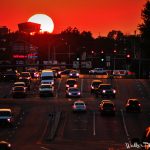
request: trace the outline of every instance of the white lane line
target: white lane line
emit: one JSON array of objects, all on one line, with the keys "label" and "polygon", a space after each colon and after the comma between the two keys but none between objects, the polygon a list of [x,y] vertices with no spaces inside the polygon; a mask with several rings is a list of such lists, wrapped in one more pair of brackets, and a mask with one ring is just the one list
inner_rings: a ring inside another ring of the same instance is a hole
[{"label": "white lane line", "polygon": [[81,79],[81,94],[83,90],[83,79]]},{"label": "white lane line", "polygon": [[56,94],[56,99],[58,96],[58,91],[59,91],[62,79],[60,79],[58,84],[58,88]]},{"label": "white lane line", "polygon": [[96,133],[95,120],[95,110],[93,113],[93,134],[95,137]]},{"label": "white lane line", "polygon": [[128,139],[129,141],[130,139],[129,136],[130,138],[127,128],[125,121],[124,114],[123,115],[123,110],[121,108],[120,112],[121,110],[122,119],[125,132]]}]

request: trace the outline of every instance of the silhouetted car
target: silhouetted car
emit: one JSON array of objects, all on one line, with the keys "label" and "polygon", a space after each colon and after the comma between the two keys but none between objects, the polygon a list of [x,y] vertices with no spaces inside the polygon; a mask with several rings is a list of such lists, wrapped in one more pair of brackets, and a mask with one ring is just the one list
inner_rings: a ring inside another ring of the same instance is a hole
[{"label": "silhouetted car", "polygon": [[128,99],[126,105],[125,106],[126,112],[141,112],[141,104],[138,99]]},{"label": "silhouetted car", "polygon": [[72,108],[74,113],[75,112],[86,112],[87,110],[87,108],[85,102],[80,100],[78,100],[74,102]]},{"label": "silhouetted car", "polygon": [[69,78],[68,80],[67,78],[66,85],[66,89],[71,87],[75,87],[76,89],[77,85],[77,81],[78,80]]},{"label": "silhouetted car", "polygon": [[23,86],[15,86],[13,87],[12,88],[12,95],[14,98],[17,97],[26,97],[27,93],[27,88]]},{"label": "silhouetted car", "polygon": [[9,125],[13,125],[14,121],[13,115],[11,109],[6,108],[8,109],[5,108],[1,108],[0,111],[0,124]]},{"label": "silhouetted car", "polygon": [[79,88],[78,88],[71,87],[67,89],[66,92],[66,97],[80,97],[81,96],[81,92],[80,92]]},{"label": "silhouetted car", "polygon": [[115,115],[116,110],[115,105],[111,100],[102,100],[99,106],[99,110],[102,115],[104,114]]},{"label": "silhouetted car", "polygon": [[11,144],[5,141],[0,141],[0,150],[11,150]]},{"label": "silhouetted car", "polygon": [[30,88],[31,80],[31,76],[30,72],[21,72],[19,77],[19,81],[25,82],[28,88],[29,90]]},{"label": "silhouetted car", "polygon": [[116,91],[112,86],[111,84],[100,84],[96,92],[97,95],[101,95],[101,97],[111,97],[115,98],[116,96]]},{"label": "silhouetted car", "polygon": [[73,71],[70,71],[69,76],[71,78],[79,78],[79,74],[80,76],[79,71],[75,70],[71,70]]},{"label": "silhouetted car", "polygon": [[91,93],[96,93],[94,92],[98,89],[99,85],[103,83],[102,81],[97,79],[98,80],[93,80],[91,84]]},{"label": "silhouetted car", "polygon": [[7,72],[3,72],[1,75],[2,80],[5,81],[12,81],[10,80],[16,81],[18,79],[19,75],[20,74],[16,71],[5,71]]},{"label": "silhouetted car", "polygon": [[62,71],[61,70],[61,75],[67,75],[74,69],[66,69]]}]

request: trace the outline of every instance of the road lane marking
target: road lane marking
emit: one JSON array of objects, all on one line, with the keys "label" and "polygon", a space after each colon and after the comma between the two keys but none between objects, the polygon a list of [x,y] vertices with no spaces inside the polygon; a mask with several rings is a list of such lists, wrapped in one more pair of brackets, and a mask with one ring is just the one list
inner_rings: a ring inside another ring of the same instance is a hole
[{"label": "road lane marking", "polygon": [[123,110],[121,108],[120,112],[121,110],[122,119],[125,132],[128,139],[129,140],[130,140],[130,136],[128,132],[127,127],[125,122],[124,113],[123,115]]},{"label": "road lane marking", "polygon": [[81,79],[81,94],[83,91],[83,79]]},{"label": "road lane marking", "polygon": [[58,91],[59,91],[62,79],[60,79],[58,85],[57,91],[56,94],[56,99],[58,96]]},{"label": "road lane marking", "polygon": [[96,133],[95,122],[95,110],[93,113],[93,134],[95,137]]}]

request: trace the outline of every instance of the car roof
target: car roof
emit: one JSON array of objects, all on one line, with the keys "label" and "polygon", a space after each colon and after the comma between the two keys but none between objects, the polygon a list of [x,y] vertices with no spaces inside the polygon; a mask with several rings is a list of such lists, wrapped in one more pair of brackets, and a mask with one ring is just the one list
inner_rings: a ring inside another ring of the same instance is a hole
[{"label": "car roof", "polygon": [[8,111],[11,112],[11,109],[9,108],[0,108],[0,112]]},{"label": "car roof", "polygon": [[25,84],[25,82],[16,82],[13,84]]},{"label": "car roof", "polygon": [[102,80],[96,79],[96,80],[91,81],[93,82],[102,82]]},{"label": "car roof", "polygon": [[66,80],[69,81],[73,81],[71,80],[77,81],[77,80],[73,78],[70,78]]},{"label": "car roof", "polygon": [[109,103],[114,104],[114,102],[110,100],[102,100],[101,103]]},{"label": "car roof", "polygon": [[21,88],[26,88],[23,86],[18,85],[20,86],[14,86],[14,88],[19,88],[20,87]]},{"label": "car roof", "polygon": [[76,100],[74,103],[74,104],[79,103],[84,103],[85,105],[85,102],[81,100]]}]

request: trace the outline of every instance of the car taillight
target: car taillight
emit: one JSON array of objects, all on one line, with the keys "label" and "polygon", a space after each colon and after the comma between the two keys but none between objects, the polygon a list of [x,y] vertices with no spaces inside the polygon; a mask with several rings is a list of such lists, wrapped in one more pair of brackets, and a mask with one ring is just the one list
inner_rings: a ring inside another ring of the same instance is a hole
[{"label": "car taillight", "polygon": [[78,96],[79,95],[82,93],[78,92]]},{"label": "car taillight", "polygon": [[77,85],[77,84],[75,84],[74,86],[76,89]]},{"label": "car taillight", "polygon": [[93,88],[95,87],[91,86],[92,89],[95,89]]},{"label": "car taillight", "polygon": [[141,104],[138,104],[138,106],[141,106]]},{"label": "car taillight", "polygon": [[126,104],[126,106],[129,106],[129,104]]},{"label": "car taillight", "polygon": [[74,109],[76,109],[76,106],[74,105],[71,107]]},{"label": "car taillight", "polygon": [[116,93],[116,90],[113,90],[113,93]]},{"label": "car taillight", "polygon": [[66,87],[69,87],[68,83],[67,85],[66,83]]},{"label": "car taillight", "polygon": [[106,90],[102,90],[102,93],[106,93]]},{"label": "car taillight", "polygon": [[75,74],[78,76],[79,76],[79,73]]},{"label": "car taillight", "polygon": [[7,121],[10,122],[11,122],[11,118],[8,118]]}]

